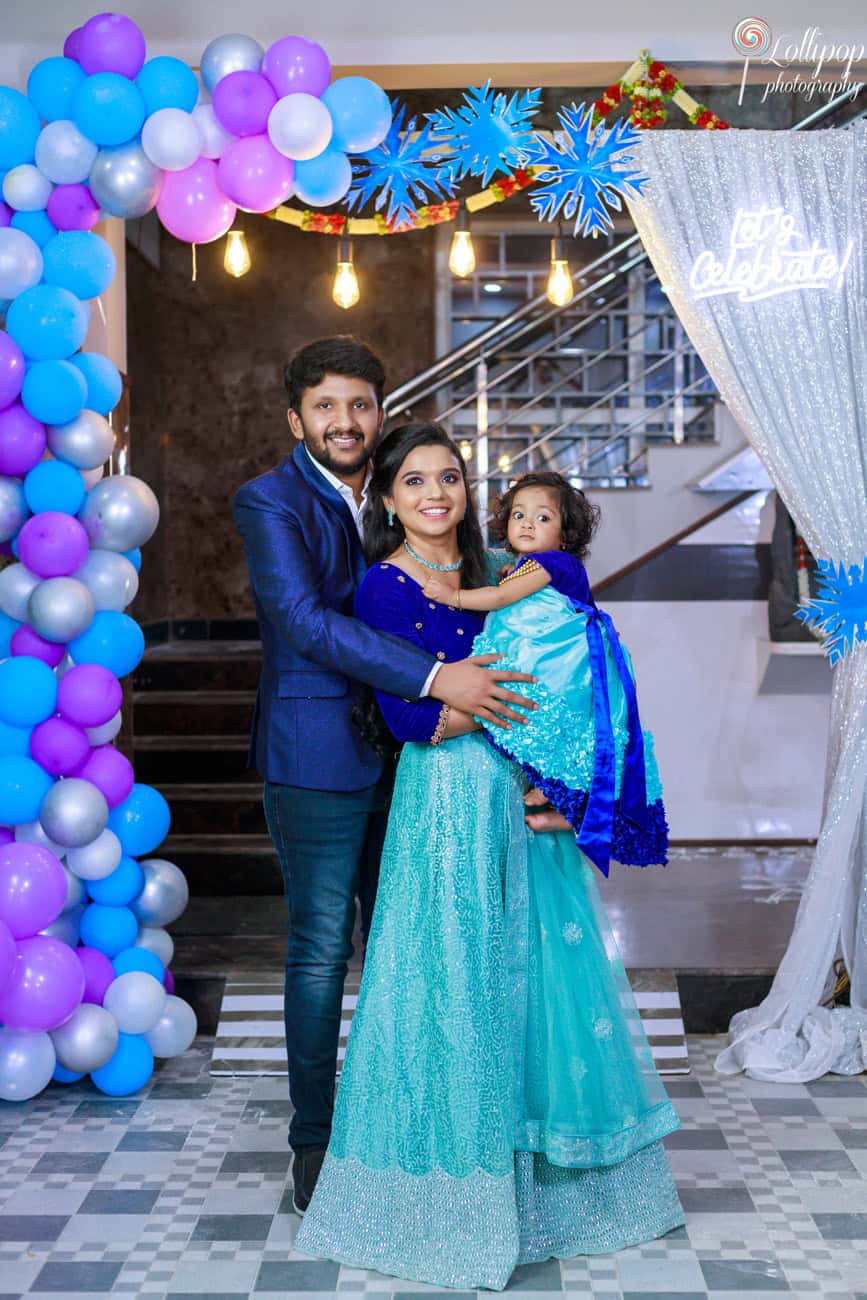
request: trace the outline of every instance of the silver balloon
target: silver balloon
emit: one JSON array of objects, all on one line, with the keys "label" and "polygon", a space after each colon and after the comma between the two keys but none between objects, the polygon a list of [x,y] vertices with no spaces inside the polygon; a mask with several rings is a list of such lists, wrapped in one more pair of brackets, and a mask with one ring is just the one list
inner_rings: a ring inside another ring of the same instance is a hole
[{"label": "silver balloon", "polygon": [[0,1101],[22,1101],[34,1097],[45,1088],[51,1079],[56,1063],[55,1049],[48,1032],[30,1032],[0,1027]]},{"label": "silver balloon", "polygon": [[[64,913],[87,901],[88,897],[86,885],[82,879],[71,872],[66,865],[62,864],[67,881],[67,898],[63,909]],[[64,852],[61,847],[60,852]]]},{"label": "silver balloon", "polygon": [[[40,845],[59,858],[62,858],[66,851],[64,847],[49,839],[38,820],[32,822],[22,823],[15,827],[14,833],[16,841]],[[73,905],[71,898],[68,895],[66,907]]]},{"label": "silver balloon", "polygon": [[25,623],[28,619],[28,601],[33,590],[41,581],[39,577],[33,574],[21,563],[10,564],[0,572],[0,610],[17,621]]},{"label": "silver balloon", "polygon": [[113,1016],[121,1033],[143,1034],[153,1029],[162,1015],[167,997],[165,986],[151,974],[143,971],[129,971],[115,979],[108,987],[104,996],[103,1005]]},{"label": "silver balloon", "polygon": [[119,732],[122,725],[122,713],[119,711],[107,722],[97,727],[85,728],[86,734],[92,746],[99,746],[110,743]]},{"label": "silver balloon", "polygon": [[140,547],[149,540],[155,531],[159,521],[159,505],[151,488],[141,480],[133,476],[111,476],[99,482],[89,491],[79,516],[94,548],[123,552]]},{"label": "silver balloon", "polygon": [[264,56],[264,48],[250,36],[232,33],[217,37],[208,44],[202,54],[200,64],[201,77],[208,91],[212,93],[217,83],[229,73],[241,70],[258,72]]},{"label": "silver balloon", "polygon": [[132,603],[138,591],[139,577],[134,565],[121,553],[109,550],[93,549],[82,567],[74,574],[77,580],[83,582],[93,596],[96,609],[122,612]]},{"label": "silver balloon", "polygon": [[162,1015],[154,1027],[144,1035],[155,1057],[164,1058],[176,1056],[189,1048],[193,1043],[197,1029],[196,1015],[191,1006],[184,1000],[174,995],[168,995],[166,1000]]},{"label": "silver balloon", "polygon": [[47,432],[48,447],[56,458],[85,471],[101,467],[111,454],[115,443],[115,436],[106,418],[95,411],[84,408],[76,418],[66,424],[49,426]]},{"label": "silver balloon", "polygon": [[141,217],[155,207],[162,187],[163,172],[148,159],[139,143],[131,142],[119,146],[100,150],[90,171],[89,186],[95,199],[105,211],[114,216],[129,219]]},{"label": "silver balloon", "polygon": [[91,625],[95,611],[94,599],[87,587],[79,579],[68,577],[59,577],[42,580],[31,594],[27,609],[27,618],[36,632],[49,641],[66,644],[81,634]]},{"label": "silver balloon", "polygon": [[134,946],[144,948],[154,953],[166,967],[170,966],[174,951],[174,943],[167,931],[161,928],[148,927],[142,926],[134,942]]},{"label": "silver balloon", "polygon": [[29,514],[22,484],[19,480],[5,476],[0,476],[0,541],[4,542],[13,538]]},{"label": "silver balloon", "polygon": [[91,842],[80,847],[66,850],[66,863],[71,872],[83,880],[95,880],[104,879],[110,875],[118,865],[123,855],[120,841],[114,832],[107,828]]},{"label": "silver balloon", "polygon": [[105,829],[109,811],[105,798],[99,789],[88,781],[78,778],[68,778],[58,782],[50,788],[42,802],[39,819],[48,836],[69,849],[91,844]]},{"label": "silver balloon", "polygon": [[79,944],[81,919],[86,905],[82,903],[71,909],[64,911],[48,926],[39,932],[42,936],[56,938],[74,949]]},{"label": "silver balloon", "polygon": [[57,1061],[62,1067],[74,1073],[82,1074],[89,1073],[105,1065],[113,1055],[118,1045],[119,1037],[118,1025],[110,1012],[103,1007],[89,1002],[83,1002],[67,1021],[50,1035],[55,1049]]},{"label": "silver balloon", "polygon": [[145,881],[142,891],[130,906],[140,922],[145,926],[152,927],[165,926],[180,917],[189,902],[189,888],[183,872],[174,864],[167,860],[155,858],[141,861]]}]

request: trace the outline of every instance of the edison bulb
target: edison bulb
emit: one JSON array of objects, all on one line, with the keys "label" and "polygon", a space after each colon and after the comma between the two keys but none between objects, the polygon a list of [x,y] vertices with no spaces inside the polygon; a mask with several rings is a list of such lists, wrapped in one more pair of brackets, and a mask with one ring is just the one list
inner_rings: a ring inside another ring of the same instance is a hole
[{"label": "edison bulb", "polygon": [[453,233],[448,262],[449,269],[454,275],[460,278],[465,278],[471,275],[476,266],[476,259],[470,229],[458,229]]},{"label": "edison bulb", "polygon": [[224,269],[235,278],[239,278],[249,271],[252,265],[244,231],[240,230],[230,230],[227,235],[227,240],[224,258]]},{"label": "edison bulb", "polygon": [[474,452],[473,446],[471,442],[465,439],[459,445],[459,449],[462,457],[465,462],[468,462],[472,459]]},{"label": "edison bulb", "polygon": [[360,298],[360,292],[356,272],[352,260],[338,261],[335,276],[332,295],[334,302],[343,309],[348,309],[357,304]]},{"label": "edison bulb", "polygon": [[572,299],[574,295],[573,283],[567,260],[560,258],[556,258],[551,261],[550,270],[546,288],[546,297],[552,305],[560,307],[566,306]]}]

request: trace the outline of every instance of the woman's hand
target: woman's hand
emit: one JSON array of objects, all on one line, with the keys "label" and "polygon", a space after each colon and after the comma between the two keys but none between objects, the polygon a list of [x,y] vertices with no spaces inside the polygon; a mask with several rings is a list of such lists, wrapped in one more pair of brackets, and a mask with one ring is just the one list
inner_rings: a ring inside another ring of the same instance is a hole
[{"label": "woman's hand", "polygon": [[427,578],[423,590],[425,598],[443,604],[454,604],[456,596],[455,590],[451,587],[441,578],[433,574]]}]

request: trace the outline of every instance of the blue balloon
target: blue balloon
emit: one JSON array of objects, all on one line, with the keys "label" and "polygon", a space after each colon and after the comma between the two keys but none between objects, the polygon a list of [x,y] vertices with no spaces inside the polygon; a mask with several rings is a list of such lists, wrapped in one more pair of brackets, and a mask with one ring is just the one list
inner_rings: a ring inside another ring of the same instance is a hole
[{"label": "blue balloon", "polygon": [[89,321],[89,309],[67,290],[55,285],[40,284],[19,294],[8,310],[6,328],[27,358],[33,360],[64,359],[80,349],[86,335]]},{"label": "blue balloon", "polygon": [[70,118],[73,95],[86,76],[79,62],[65,57],[49,57],[35,64],[28,78],[27,93],[39,116],[46,122]]},{"label": "blue balloon", "polygon": [[136,83],[143,97],[148,116],[162,108],[174,107],[191,113],[198,100],[199,86],[195,75],[187,64],[176,58],[168,56],[158,56],[146,62],[136,78]]},{"label": "blue balloon", "polygon": [[146,116],[145,102],[137,86],[125,76],[111,72],[98,72],[86,78],[75,92],[72,102],[72,118],[82,133],[99,146],[117,146],[132,140],[140,131]]},{"label": "blue balloon", "polygon": [[70,1084],[78,1081],[85,1077],[83,1074],[72,1072],[57,1064],[52,1075],[52,1081],[63,1084]]},{"label": "blue balloon", "polygon": [[18,165],[34,162],[36,141],[41,130],[40,118],[35,108],[21,92],[6,86],[0,86],[0,170],[6,171]]},{"label": "blue balloon", "polygon": [[296,195],[304,202],[314,206],[329,206],[342,198],[349,188],[352,178],[352,168],[346,154],[330,146],[315,158],[295,163]]},{"label": "blue balloon", "polygon": [[21,625],[21,623],[7,615],[4,611],[0,611],[0,659],[8,657],[10,653],[10,645],[11,639],[15,632]]},{"label": "blue balloon", "polygon": [[67,360],[36,361],[28,367],[22,389],[21,400],[28,413],[40,422],[53,425],[69,423],[80,413],[86,402],[87,385],[79,370]]},{"label": "blue balloon", "polygon": [[41,249],[57,234],[57,229],[48,217],[46,212],[41,210],[32,212],[16,212],[10,223],[11,227],[23,231],[28,234]]},{"label": "blue balloon", "polygon": [[0,756],[6,757],[19,756],[30,756],[30,740],[33,728],[8,725],[0,720]]},{"label": "blue balloon", "polygon": [[132,911],[126,906],[109,906],[98,903],[92,903],[86,907],[81,919],[81,944],[98,949],[111,958],[132,945],[138,933],[138,922]]},{"label": "blue balloon", "polygon": [[52,778],[29,756],[1,756],[0,761],[0,825],[13,826],[36,820],[44,797],[53,784]]},{"label": "blue balloon", "polygon": [[44,267],[43,279],[46,284],[56,285],[66,289],[81,299],[90,299],[103,294],[113,280],[116,268],[115,255],[109,244],[99,236],[90,231],[70,230],[61,232],[46,244],[43,250]]},{"label": "blue balloon", "polygon": [[98,1089],[109,1096],[122,1097],[136,1092],[147,1082],[153,1072],[154,1055],[144,1036],[120,1033],[118,1047],[108,1063],[91,1073],[92,1080]]},{"label": "blue balloon", "polygon": [[142,553],[140,548],[136,548],[122,554],[132,563],[137,572],[141,572],[142,558]]},{"label": "blue balloon", "polygon": [[129,615],[111,610],[100,610],[95,615],[88,629],[80,636],[69,643],[69,651],[76,664],[96,663],[106,668],[120,678],[133,671],[141,661],[145,646],[144,635],[139,625]]},{"label": "blue balloon", "polygon": [[122,380],[119,371],[109,358],[95,352],[81,352],[70,358],[70,364],[80,371],[86,381],[87,391],[85,403],[88,409],[96,411],[105,417],[113,410],[120,398],[122,390]]},{"label": "blue balloon", "polygon": [[[170,813],[168,805],[161,793],[149,785],[136,783],[127,799],[110,811],[108,825],[120,840],[125,855],[140,857],[152,852],[167,835],[170,823]],[[0,817],[0,825],[4,823]]]},{"label": "blue balloon", "polygon": [[162,962],[156,954],[147,949],[139,947],[132,947],[121,952],[112,962],[117,977],[132,971],[138,971],[148,973],[154,976],[160,983],[164,983],[165,968]]},{"label": "blue balloon", "polygon": [[[138,862],[133,858],[124,856],[113,872],[105,878],[87,882],[88,893],[93,901],[112,906],[125,906],[139,896],[144,885],[144,873]],[[146,952],[152,959],[155,955],[144,949],[132,948],[127,952],[137,954]],[[129,966],[128,969],[148,969],[148,966]],[[118,974],[122,973],[117,967],[117,958],[115,964],[115,968]]]},{"label": "blue balloon", "polygon": [[360,76],[347,76],[332,82],[322,94],[321,100],[331,114],[333,126],[331,147],[349,153],[363,153],[381,143],[387,134],[392,120],[392,110],[388,95],[377,83]]},{"label": "blue balloon", "polygon": [[11,657],[0,664],[0,721],[19,727],[32,727],[45,720],[56,711],[58,681],[52,669],[43,660],[27,655]]},{"label": "blue balloon", "polygon": [[24,495],[30,510],[35,514],[45,511],[59,512],[76,515],[83,504],[87,489],[81,473],[73,466],[57,460],[39,462],[24,478]]}]

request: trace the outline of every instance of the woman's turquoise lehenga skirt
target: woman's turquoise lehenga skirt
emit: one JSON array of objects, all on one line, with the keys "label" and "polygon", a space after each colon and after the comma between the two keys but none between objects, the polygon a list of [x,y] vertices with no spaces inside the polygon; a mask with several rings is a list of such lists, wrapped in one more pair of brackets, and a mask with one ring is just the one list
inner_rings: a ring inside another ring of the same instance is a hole
[{"label": "woman's turquoise lehenga skirt", "polygon": [[684,1221],[661,1141],[679,1123],[655,1070],[643,1028],[587,863],[569,832],[534,834],[524,827],[523,773],[476,733],[436,746],[406,744],[401,757],[362,983],[337,1097],[332,1137],[315,1192],[294,1244],[297,1251],[411,1280],[464,1289],[504,1289],[516,1265],[553,1257],[605,1253],[660,1236]]}]

